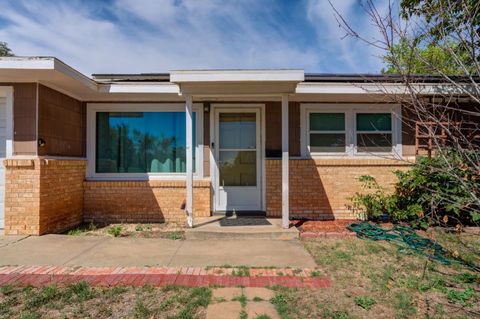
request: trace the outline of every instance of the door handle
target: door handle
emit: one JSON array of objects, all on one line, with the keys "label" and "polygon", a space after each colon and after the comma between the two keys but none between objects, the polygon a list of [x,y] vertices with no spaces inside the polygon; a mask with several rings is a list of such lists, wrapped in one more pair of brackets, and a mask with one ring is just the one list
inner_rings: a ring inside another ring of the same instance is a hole
[{"label": "door handle", "polygon": [[215,147],[215,143],[213,142],[211,142],[211,148],[214,149]]}]

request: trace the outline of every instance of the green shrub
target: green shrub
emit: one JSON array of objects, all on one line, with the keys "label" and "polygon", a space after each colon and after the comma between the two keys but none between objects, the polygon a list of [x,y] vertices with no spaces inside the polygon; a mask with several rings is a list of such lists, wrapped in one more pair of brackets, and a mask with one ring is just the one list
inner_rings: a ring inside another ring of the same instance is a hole
[{"label": "green shrub", "polygon": [[353,208],[370,219],[377,220],[383,215],[388,215],[393,222],[402,221],[411,222],[413,226],[425,228],[433,224],[451,224],[455,225],[459,223],[470,224],[480,220],[480,207],[477,202],[480,195],[480,172],[475,168],[474,159],[480,157],[478,153],[469,153],[465,156],[460,156],[452,151],[447,151],[441,156],[429,157],[418,157],[414,165],[406,172],[398,171],[394,172],[398,179],[395,185],[393,194],[387,193],[372,176],[361,176],[359,180],[367,193],[357,193],[352,198]]}]

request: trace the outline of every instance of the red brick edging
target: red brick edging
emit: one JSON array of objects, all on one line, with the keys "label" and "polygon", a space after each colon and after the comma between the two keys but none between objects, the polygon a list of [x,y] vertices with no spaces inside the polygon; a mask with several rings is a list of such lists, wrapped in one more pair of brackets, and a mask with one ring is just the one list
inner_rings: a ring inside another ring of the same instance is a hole
[{"label": "red brick edging", "polygon": [[300,235],[301,238],[340,238],[355,237],[357,233],[353,232],[301,232]]},{"label": "red brick edging", "polygon": [[93,286],[115,286],[119,285],[132,286],[140,286],[149,284],[157,287],[171,285],[194,287],[216,285],[226,287],[242,286],[247,287],[265,287],[277,285],[287,287],[310,288],[326,288],[330,286],[329,280],[325,277],[312,276],[313,269],[265,269],[255,268],[249,269],[250,276],[241,276],[235,275],[236,268],[224,268],[216,267],[207,269],[203,268],[182,267],[178,268],[166,267],[79,267],[75,268],[69,267],[43,266],[6,266],[0,268],[0,285],[13,285],[22,286],[31,285],[37,287],[52,284],[69,284],[84,281]]}]

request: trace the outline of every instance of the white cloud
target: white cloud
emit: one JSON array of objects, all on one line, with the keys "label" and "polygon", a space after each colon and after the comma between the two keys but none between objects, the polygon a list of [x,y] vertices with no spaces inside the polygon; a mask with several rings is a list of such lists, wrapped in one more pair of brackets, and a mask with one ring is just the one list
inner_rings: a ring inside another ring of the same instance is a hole
[{"label": "white cloud", "polygon": [[[86,5],[80,1],[51,2],[19,0],[13,5],[10,1],[0,3],[0,18],[11,22],[0,30],[0,40],[8,42],[16,55],[54,55],[87,74],[106,72],[160,72],[172,69],[193,68],[250,68],[273,67],[304,67],[308,70],[314,69],[318,63],[318,56],[314,48],[306,49],[299,46],[295,41],[279,31],[281,27],[276,20],[269,16],[269,10],[256,1],[229,2],[217,0],[174,0],[115,0],[112,6],[108,6],[109,19],[105,18],[99,6]],[[252,14],[258,10],[262,12],[261,20]],[[268,4],[273,7],[276,3],[272,1]]]},{"label": "white cloud", "polygon": [[[357,33],[369,40],[381,39],[381,35],[373,24],[365,11],[360,5],[361,1],[357,0],[349,0],[331,1],[334,7],[331,6],[328,0],[308,0],[307,5],[307,15],[309,20],[315,27],[319,41],[325,45],[325,49],[321,53],[324,59],[328,61],[335,59],[340,63],[346,64],[346,69],[353,73],[362,72],[378,73],[382,66],[382,62],[380,56],[384,53],[379,49],[374,47],[358,39],[346,36],[346,31],[340,27],[340,22],[337,20],[334,8]],[[376,5],[379,13],[385,13],[388,6],[388,1],[382,1]]]}]

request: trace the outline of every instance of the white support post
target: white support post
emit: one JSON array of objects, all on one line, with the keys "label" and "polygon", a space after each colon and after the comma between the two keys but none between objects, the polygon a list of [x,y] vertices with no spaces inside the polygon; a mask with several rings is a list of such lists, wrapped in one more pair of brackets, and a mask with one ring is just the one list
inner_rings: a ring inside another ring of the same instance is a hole
[{"label": "white support post", "polygon": [[185,95],[186,103],[185,107],[186,111],[186,202],[187,224],[189,228],[193,228],[193,126],[192,103],[192,95]]},{"label": "white support post", "polygon": [[289,227],[289,134],[288,129],[289,125],[289,121],[288,117],[289,113],[288,100],[288,95],[284,94],[282,97],[282,224],[283,228],[288,229]]}]

